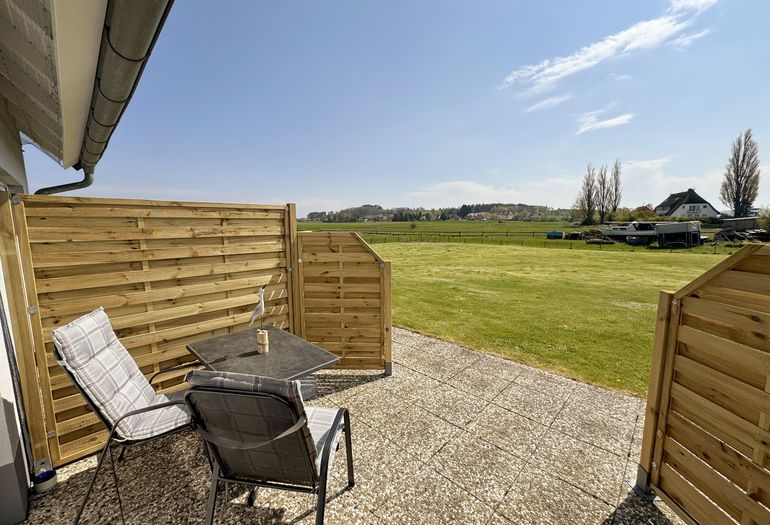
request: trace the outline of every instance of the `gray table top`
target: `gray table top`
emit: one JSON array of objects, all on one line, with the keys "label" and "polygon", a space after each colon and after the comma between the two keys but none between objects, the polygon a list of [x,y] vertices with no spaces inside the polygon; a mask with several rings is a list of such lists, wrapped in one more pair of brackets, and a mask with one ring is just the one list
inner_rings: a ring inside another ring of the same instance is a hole
[{"label": "gray table top", "polygon": [[338,362],[341,358],[313,344],[282,329],[271,326],[264,326],[269,335],[269,352],[265,354],[257,354],[256,328],[250,328],[232,333],[214,337],[187,345],[187,349],[198,358],[201,363],[211,370],[244,373],[286,380],[297,379]]}]

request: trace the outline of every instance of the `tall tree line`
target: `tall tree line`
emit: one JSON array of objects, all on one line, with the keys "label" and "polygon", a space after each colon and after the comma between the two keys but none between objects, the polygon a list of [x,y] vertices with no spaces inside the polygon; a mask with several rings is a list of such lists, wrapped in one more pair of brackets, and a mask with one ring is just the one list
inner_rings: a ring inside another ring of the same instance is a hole
[{"label": "tall tree line", "polygon": [[751,214],[752,208],[758,194],[760,175],[760,163],[757,143],[753,138],[752,129],[748,129],[733,142],[730,157],[726,166],[723,180],[720,190],[720,200],[733,211],[733,217],[745,217]]},{"label": "tall tree line", "polygon": [[616,160],[609,172],[606,165],[602,165],[597,171],[590,162],[587,166],[576,201],[575,207],[581,214],[583,218],[583,223],[589,225],[593,224],[598,213],[599,224],[603,224],[618,210],[622,197],[622,185],[621,181],[622,171],[620,160]]}]

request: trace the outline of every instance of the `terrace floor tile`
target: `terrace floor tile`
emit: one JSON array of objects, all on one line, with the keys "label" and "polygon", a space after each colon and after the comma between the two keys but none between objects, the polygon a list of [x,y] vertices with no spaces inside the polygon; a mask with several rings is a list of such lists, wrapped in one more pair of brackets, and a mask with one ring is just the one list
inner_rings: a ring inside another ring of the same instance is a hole
[{"label": "terrace floor tile", "polygon": [[463,487],[479,499],[491,505],[499,503],[524,467],[525,462],[509,452],[461,430],[433,457],[429,464],[440,473]]},{"label": "terrace floor tile", "polygon": [[[467,523],[484,525],[588,523],[605,525],[682,524],[663,504],[643,502],[630,491],[636,475],[644,413],[643,400],[581,383],[498,357],[395,328],[393,349],[394,375],[385,378],[380,371],[329,370],[318,372],[318,394],[308,405],[342,407],[350,409],[356,486],[348,490],[344,441],[336,455],[330,476],[326,514],[328,524],[390,525]],[[127,450],[125,460],[117,465],[121,499],[127,523],[202,523],[211,475],[200,438],[192,431],[186,431]],[[221,482],[215,523],[313,524],[315,502],[313,496],[260,488],[253,506],[246,505],[248,489],[231,484],[227,492]],[[59,469],[59,485],[49,493],[31,497],[28,524],[71,522],[97,461],[92,456]],[[108,462],[103,467],[81,523],[119,523],[120,509]]]},{"label": "terrace floor tile", "polygon": [[527,466],[513,485],[496,511],[518,525],[561,524],[601,524],[611,517],[614,507],[590,495],[573,485],[565,482],[549,473],[549,469],[532,466]]},{"label": "terrace floor tile", "polygon": [[614,505],[617,501],[618,490],[623,482],[627,460],[626,456],[618,455],[588,444],[551,429],[540,442],[537,450],[528,466],[547,472],[567,483],[579,487],[586,492],[610,505]]},{"label": "terrace floor tile", "polygon": [[514,382],[506,388],[493,400],[494,404],[512,411],[545,425],[550,425],[558,415],[570,394],[565,390],[558,389],[554,391],[541,388],[536,389]]}]

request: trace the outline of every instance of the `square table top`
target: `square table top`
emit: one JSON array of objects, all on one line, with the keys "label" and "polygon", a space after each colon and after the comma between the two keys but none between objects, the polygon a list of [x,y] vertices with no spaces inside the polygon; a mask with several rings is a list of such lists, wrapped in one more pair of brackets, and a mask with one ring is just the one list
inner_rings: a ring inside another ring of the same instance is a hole
[{"label": "square table top", "polygon": [[271,325],[262,327],[268,332],[269,342],[269,352],[265,354],[257,353],[256,333],[257,328],[250,328],[188,344],[187,349],[198,358],[201,363],[211,370],[252,374],[284,380],[294,380],[339,362],[340,358],[332,353],[286,331]]}]

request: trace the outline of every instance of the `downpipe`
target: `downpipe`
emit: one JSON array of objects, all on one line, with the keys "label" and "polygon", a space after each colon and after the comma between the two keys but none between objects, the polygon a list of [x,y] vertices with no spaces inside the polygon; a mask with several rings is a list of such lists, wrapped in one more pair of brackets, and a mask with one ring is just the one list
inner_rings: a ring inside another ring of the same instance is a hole
[{"label": "downpipe", "polygon": [[35,195],[47,195],[71,191],[84,188],[91,186],[94,180],[94,167],[84,167],[83,169],[84,175],[82,180],[74,182],[41,188],[35,191]]}]

